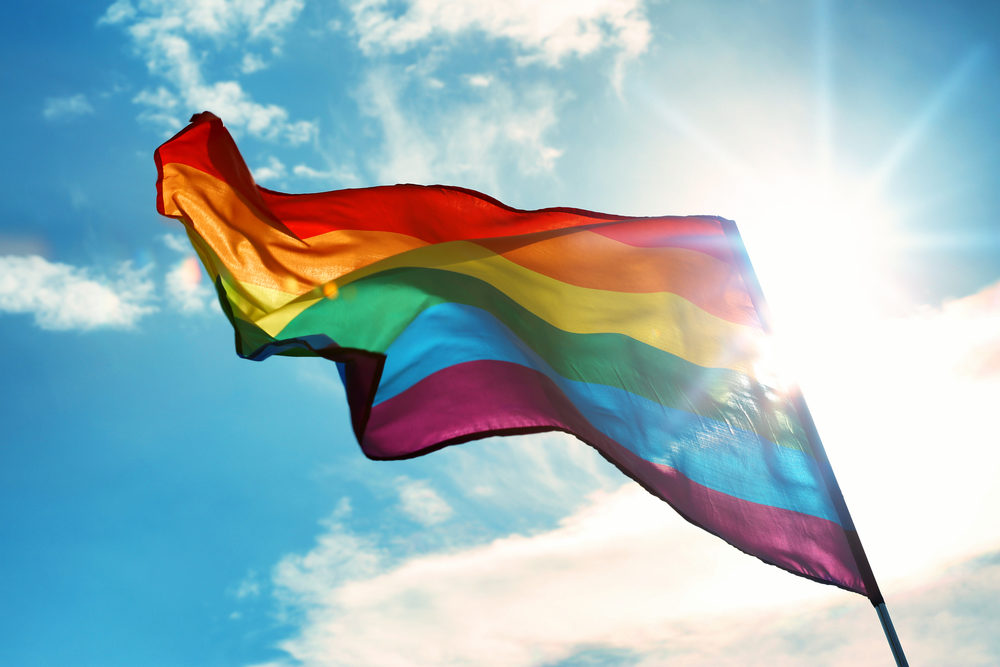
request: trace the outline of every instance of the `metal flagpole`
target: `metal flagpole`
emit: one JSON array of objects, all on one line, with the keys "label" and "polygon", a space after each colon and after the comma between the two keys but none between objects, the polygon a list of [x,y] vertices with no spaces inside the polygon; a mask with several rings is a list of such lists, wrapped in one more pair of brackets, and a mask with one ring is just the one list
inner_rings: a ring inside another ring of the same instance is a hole
[{"label": "metal flagpole", "polygon": [[[908,667],[908,663],[896,633],[883,598],[859,538],[842,493],[831,466],[811,414],[796,383],[791,392],[791,399],[802,423],[819,467],[821,475],[838,515],[870,601],[875,609],[896,663],[897,667]],[[729,238],[733,241],[732,248],[738,260],[742,262],[746,285],[765,332],[772,333],[768,309],[757,277],[735,223],[724,218],[719,218]]]},{"label": "metal flagpole", "polygon": [[907,661],[885,604],[884,601],[875,605],[875,608],[881,623],[894,658],[898,667],[908,667]]}]

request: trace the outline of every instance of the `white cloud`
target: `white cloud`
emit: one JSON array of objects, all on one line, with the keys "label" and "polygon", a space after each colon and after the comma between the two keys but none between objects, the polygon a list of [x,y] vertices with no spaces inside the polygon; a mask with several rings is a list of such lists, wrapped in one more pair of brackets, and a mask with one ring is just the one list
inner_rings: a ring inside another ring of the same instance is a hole
[{"label": "white cloud", "polygon": [[420,47],[424,51],[402,68],[382,64],[369,71],[357,95],[363,113],[375,118],[382,128],[384,150],[372,158],[371,167],[380,182],[453,182],[498,194],[501,175],[535,175],[552,170],[563,151],[549,142],[547,134],[556,126],[558,100],[553,87],[520,81],[508,83],[498,71],[477,72],[459,77],[466,85],[449,96],[441,92],[447,86],[437,71],[448,56],[447,46],[460,37],[503,40],[513,45],[516,63],[540,62],[554,67],[568,59],[595,53],[609,54],[615,63],[611,72],[615,86],[620,89],[625,62],[647,50],[651,32],[642,0],[560,0],[540,3],[529,0],[456,1],[452,0],[354,0],[350,5],[354,32],[365,55],[374,56],[404,52]]},{"label": "white cloud", "polygon": [[269,2],[259,0],[255,2],[248,2],[244,1],[231,3],[244,13],[252,37],[257,38],[267,37],[273,40],[273,36],[281,33],[296,20],[304,5],[304,0],[273,0]]},{"label": "white cloud", "polygon": [[65,97],[46,98],[42,113],[44,118],[48,120],[53,120],[85,115],[93,114],[94,110],[84,94],[78,94]]},{"label": "white cloud", "polygon": [[[508,86],[497,83],[483,90],[481,99],[468,103],[443,102],[435,98],[415,100],[411,79],[404,72],[384,69],[371,72],[359,94],[363,111],[378,121],[384,136],[384,151],[373,159],[372,166],[381,182],[452,182],[497,193],[500,174],[509,171],[530,175],[549,172],[561,154],[560,150],[548,144],[545,136],[556,123],[556,95],[545,87],[537,86],[516,94]],[[429,104],[441,106],[432,113],[417,114],[413,107]]]},{"label": "white cloud", "polygon": [[240,600],[259,597],[261,590],[261,583],[257,572],[251,569],[233,592],[233,595]]},{"label": "white cloud", "polygon": [[146,270],[135,270],[127,263],[120,265],[116,278],[92,277],[87,270],[64,264],[50,262],[39,256],[0,256],[0,311],[33,314],[36,324],[44,329],[57,330],[108,328],[130,328],[142,317],[157,309],[149,303],[153,294],[153,283],[148,279]]},{"label": "white cloud", "polygon": [[450,518],[454,512],[453,508],[424,480],[411,480],[400,476],[396,481],[396,486],[399,496],[402,510],[413,519],[425,525],[432,525],[440,523]]},{"label": "white cloud", "polygon": [[492,77],[484,74],[478,74],[474,75],[467,76],[467,81],[470,86],[484,88],[489,86],[492,82]]},{"label": "white cloud", "polygon": [[[521,437],[493,438],[460,447],[451,447],[434,455],[441,460],[440,466],[455,487],[463,490],[474,511],[490,514],[494,512],[525,518],[529,521],[558,519],[578,509],[589,495],[598,490],[612,491],[622,484],[622,474],[590,447],[568,434],[553,432]],[[508,491],[513,487],[519,490],[514,495]]]},{"label": "white cloud", "polygon": [[351,7],[360,48],[368,54],[406,51],[422,42],[451,37],[464,32],[478,32],[492,38],[509,40],[517,46],[528,60],[540,60],[553,66],[569,56],[583,56],[604,48],[616,49],[625,57],[635,57],[647,48],[650,38],[650,25],[644,13],[642,0],[551,0],[544,2],[529,0],[407,0],[399,12],[399,3],[391,3],[386,0],[356,0]]},{"label": "white cloud", "polygon": [[252,39],[265,38],[272,41],[280,40],[282,32],[296,20],[304,4],[303,0],[141,0],[134,4],[126,0],[118,0],[105,10],[98,24],[121,24],[133,20],[162,29],[179,29],[188,34],[216,37],[230,37],[239,32],[246,32]]},{"label": "white cloud", "polygon": [[286,173],[286,167],[280,160],[273,156],[269,156],[266,164],[252,169],[252,173],[255,179],[259,184],[267,181],[272,181],[283,178]]},{"label": "white cloud", "polygon": [[273,583],[277,586],[275,593],[293,615],[304,611],[307,615],[316,607],[322,607],[337,585],[356,579],[364,579],[380,572],[387,555],[368,539],[345,531],[339,522],[340,518],[336,511],[326,524],[326,531],[318,537],[316,545],[304,555],[290,555],[285,557],[276,565],[272,574]]},{"label": "white cloud", "polygon": [[214,301],[214,293],[206,283],[203,270],[187,239],[177,234],[164,234],[159,237],[166,247],[185,256],[164,275],[164,280],[167,299],[173,308],[184,314],[193,314],[205,312]]},{"label": "white cloud", "polygon": [[186,237],[175,234],[162,234],[159,238],[167,248],[183,254],[188,254],[191,250],[190,244]]},{"label": "white cloud", "polygon": [[[639,667],[667,664],[685,667],[728,665],[751,667],[810,665],[838,666],[842,665],[877,666],[893,664],[889,648],[871,607],[863,603],[838,605],[805,605],[791,612],[762,607],[760,613],[716,618],[710,624],[693,621],[685,626],[683,632],[669,631],[669,642],[651,651],[635,664]],[[890,612],[910,665],[996,665],[1000,659],[1000,640],[991,627],[1000,609],[1000,558],[994,553],[937,573],[931,578],[911,582],[911,588],[889,601]]]},{"label": "white cloud", "polygon": [[832,316],[816,324],[811,344],[824,352],[803,357],[801,373],[806,394],[843,490],[876,571],[899,577],[913,575],[991,547],[1000,541],[1000,524],[995,519],[993,508],[1000,507],[1000,453],[990,421],[1000,389],[1000,282],[974,295],[908,316],[889,319],[851,319]]},{"label": "white cloud", "polygon": [[[680,520],[668,507],[631,484],[611,493],[594,494],[587,505],[550,531],[530,536],[512,535],[484,545],[396,560],[370,540],[331,523],[310,552],[287,557],[274,569],[273,582],[286,611],[301,624],[295,636],[279,644],[297,665],[411,664],[544,665],[596,649],[613,656],[631,656],[642,665],[882,664],[888,654],[874,613],[865,598],[800,579],[750,558]],[[1000,558],[944,577],[936,572],[931,588],[911,580],[910,591],[891,598],[897,629],[916,657],[929,664],[942,664],[950,651],[971,659],[960,664],[989,664],[1000,649],[984,637],[968,642],[977,614],[980,634],[993,616],[975,611],[962,618],[963,602],[997,606],[995,595],[1000,586]],[[959,633],[931,632],[934,622]],[[936,614],[918,608],[940,603]]]},{"label": "white cloud", "polygon": [[245,53],[240,66],[241,71],[245,74],[249,74],[264,69],[266,65],[265,61],[257,55],[250,53]]},{"label": "white cloud", "polygon": [[[643,499],[629,490],[596,499],[586,510],[565,520],[557,530],[532,537],[513,536],[459,552],[427,554],[394,564],[369,541],[364,541],[337,525],[319,538],[317,547],[304,556],[287,557],[275,570],[274,582],[283,601],[303,613],[305,622],[299,634],[280,646],[306,665],[335,664],[457,664],[516,665],[537,664],[566,655],[577,642],[607,640],[654,605],[668,610],[640,592],[654,582],[635,580],[637,560],[651,555],[640,544],[646,537],[659,544],[664,536],[662,520],[636,529],[648,510],[633,514],[634,521],[611,520],[623,504],[642,507]],[[597,611],[604,604],[617,610],[613,618]],[[617,603],[630,594],[636,601],[618,610]],[[644,621],[651,626],[664,619],[661,612]]]},{"label": "white cloud", "polygon": [[336,185],[357,186],[361,181],[355,172],[346,167],[340,166],[335,166],[325,170],[316,169],[303,164],[298,164],[293,167],[292,172],[295,176],[306,179],[323,181],[332,188]]},{"label": "white cloud", "polygon": [[109,6],[105,12],[98,20],[98,24],[117,24],[135,17],[136,11],[130,0],[116,0],[113,4]]},{"label": "white cloud", "polygon": [[[147,108],[140,117],[176,130],[179,110],[185,115],[211,109],[232,128],[241,128],[256,136],[297,144],[310,140],[316,133],[316,125],[309,121],[292,121],[285,109],[277,105],[257,103],[236,80],[207,81],[203,72],[203,59],[234,43],[242,35],[251,40],[268,40],[276,49],[284,32],[296,19],[302,7],[302,0],[256,0],[252,2],[217,0],[212,2],[152,0],[142,0],[137,7],[127,3],[118,2],[110,6],[98,23],[116,24],[125,28],[151,73],[163,78],[167,85],[141,91],[133,101]],[[243,54],[243,71],[262,63],[250,54]]]},{"label": "white cloud", "polygon": [[203,279],[203,272],[197,258],[193,255],[188,255],[174,266],[165,276],[165,284],[168,300],[174,308],[185,314],[193,314],[207,311],[213,295]]},{"label": "white cloud", "polygon": [[172,110],[176,108],[178,104],[178,100],[175,94],[171,93],[167,88],[160,86],[153,90],[146,89],[141,91],[131,100],[136,103],[166,111]]}]

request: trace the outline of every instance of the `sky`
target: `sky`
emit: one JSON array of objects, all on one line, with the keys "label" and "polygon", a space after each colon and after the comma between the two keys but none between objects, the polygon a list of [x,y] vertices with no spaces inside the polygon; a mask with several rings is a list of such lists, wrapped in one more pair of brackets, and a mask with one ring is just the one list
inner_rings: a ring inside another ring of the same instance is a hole
[{"label": "sky", "polygon": [[773,312],[782,361],[803,388],[911,664],[992,665],[1000,663],[1000,440],[993,420],[1000,391],[1000,8],[994,3],[588,0],[245,0],[118,0],[112,4],[41,0],[9,9],[0,27],[4,177],[0,183],[0,378],[0,663],[14,665],[490,665],[551,667],[577,665],[888,665],[892,660],[868,600],[767,566],[693,527],[570,436],[552,434],[476,441],[408,461],[374,462],[363,457],[350,430],[344,393],[334,366],[320,359],[239,360],[230,331],[178,223],[156,215],[152,151],[198,112],[209,109],[224,120],[261,185],[290,193],[408,182],[473,187],[517,208],[567,206],[627,215],[717,214],[738,222]]}]

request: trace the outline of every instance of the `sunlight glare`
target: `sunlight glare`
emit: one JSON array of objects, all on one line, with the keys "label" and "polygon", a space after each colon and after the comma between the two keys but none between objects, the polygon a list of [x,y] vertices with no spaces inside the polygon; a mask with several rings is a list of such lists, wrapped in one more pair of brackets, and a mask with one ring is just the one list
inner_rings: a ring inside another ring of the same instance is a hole
[{"label": "sunlight glare", "polygon": [[844,341],[856,338],[848,333],[872,325],[893,293],[885,271],[887,253],[891,249],[895,218],[893,208],[862,182],[840,177],[818,178],[811,169],[778,168],[759,172],[757,177],[735,190],[724,207],[736,220],[769,306],[772,326],[783,355],[798,375],[807,371],[809,356],[826,353],[834,342],[842,353]]}]

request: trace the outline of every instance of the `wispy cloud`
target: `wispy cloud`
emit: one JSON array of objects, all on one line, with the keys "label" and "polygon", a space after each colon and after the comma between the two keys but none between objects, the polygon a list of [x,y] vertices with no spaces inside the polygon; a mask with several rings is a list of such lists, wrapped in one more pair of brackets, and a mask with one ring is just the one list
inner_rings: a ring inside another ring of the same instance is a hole
[{"label": "wispy cloud", "polygon": [[[535,175],[551,171],[562,152],[547,142],[546,135],[555,124],[557,95],[541,84],[518,92],[500,83],[477,89],[482,94],[466,102],[443,99],[420,89],[420,80],[402,70],[378,69],[370,73],[359,94],[363,111],[378,122],[384,136],[384,150],[372,160],[372,167],[381,182],[453,182],[497,192],[501,174],[506,172]],[[416,107],[435,109],[433,113],[416,113]]]},{"label": "wispy cloud", "polygon": [[[599,650],[641,664],[719,665],[820,664],[881,664],[887,655],[875,615],[864,598],[809,582],[764,565],[689,527],[659,502],[631,484],[615,492],[592,495],[589,503],[550,531],[528,536],[514,535],[464,550],[421,554],[400,562],[377,544],[333,523],[307,554],[286,557],[274,570],[275,591],[292,616],[302,621],[297,634],[279,645],[300,665],[406,664],[543,665]],[[960,664],[988,664],[1000,648],[981,622],[954,635],[920,627],[935,615],[914,609],[937,599],[951,629],[961,628],[963,603],[997,605],[995,593],[1000,587],[1000,564],[987,562],[958,575],[954,583],[980,582],[980,590],[945,586],[936,573],[934,586],[896,597],[897,623],[904,638],[916,643],[913,656],[943,658],[951,650],[972,660]]]},{"label": "wispy cloud", "polygon": [[[287,615],[300,623],[297,634],[279,645],[290,655],[290,665],[416,664],[540,665],[603,654],[638,665],[799,665],[883,664],[890,659],[876,617],[864,598],[800,579],[760,563],[683,523],[662,504],[630,484],[613,493],[601,493],[553,530],[528,537],[515,535],[464,550],[421,554],[404,560],[395,559],[374,540],[354,534],[339,523],[330,523],[310,552],[286,557],[273,571],[273,584]],[[1000,608],[1000,557],[993,555],[907,582],[907,589],[893,598],[896,625],[914,663],[988,665],[1000,658],[1000,643],[988,626]]]},{"label": "wispy cloud", "polygon": [[[994,481],[1000,476],[1000,450],[985,445],[996,440],[988,417],[1000,392],[1000,282],[975,294],[895,319],[817,320],[812,344],[825,352],[801,359],[806,394],[875,569],[905,577],[986,549],[1000,541],[1000,527],[992,513],[1000,504],[1000,490]],[[952,519],[958,507],[963,520]]]},{"label": "wispy cloud", "polygon": [[85,95],[81,93],[70,96],[46,98],[42,112],[43,117],[48,120],[55,120],[75,117],[93,114],[94,110],[92,106]]},{"label": "wispy cloud", "polygon": [[[309,121],[292,121],[285,109],[275,104],[263,104],[254,100],[237,80],[209,81],[203,73],[203,58],[223,49],[239,37],[269,42],[275,52],[285,31],[296,19],[303,6],[302,0],[263,0],[256,2],[221,1],[208,3],[189,1],[144,0],[134,5],[126,0],[119,0],[108,8],[98,23],[122,26],[132,38],[135,49],[145,60],[150,73],[163,79],[165,85],[140,92],[133,100],[146,108],[141,117],[175,131],[183,120],[179,115],[210,109],[225,120],[231,127],[244,129],[253,135],[295,144],[306,142],[316,134],[316,125]],[[250,54],[243,54],[244,72],[261,63]]]},{"label": "wispy cloud", "polygon": [[176,310],[184,314],[189,315],[206,312],[213,301],[213,293],[204,279],[204,274],[201,266],[189,243],[184,237],[173,234],[165,234],[159,237],[166,247],[184,256],[164,276],[165,293],[169,304]]},{"label": "wispy cloud", "polygon": [[134,270],[128,262],[120,265],[114,278],[94,276],[88,270],[65,264],[51,262],[39,256],[0,256],[0,312],[32,314],[36,324],[46,330],[88,330],[100,328],[130,328],[144,316],[157,310],[151,303],[155,284],[149,279],[147,270]]},{"label": "wispy cloud", "polygon": [[488,0],[476,2],[452,2],[448,0],[412,0],[402,3],[391,3],[386,0],[355,0],[350,7],[360,48],[368,54],[405,51],[423,42],[453,37],[464,32],[475,32],[493,39],[510,40],[521,53],[523,61],[537,60],[554,66],[567,57],[587,55],[603,48],[615,49],[627,57],[637,56],[646,49],[650,40],[650,25],[645,15],[642,0],[595,0],[588,2],[573,0],[552,0],[542,3],[526,0]]},{"label": "wispy cloud", "polygon": [[253,168],[252,171],[254,178],[258,183],[262,183],[279,180],[285,176],[287,172],[285,165],[277,158],[269,155],[266,164]]},{"label": "wispy cloud", "polygon": [[401,509],[414,520],[425,525],[432,525],[440,523],[450,518],[454,513],[452,507],[424,480],[413,480],[403,477],[396,479],[396,487],[399,495]]},{"label": "wispy cloud", "polygon": [[449,448],[435,456],[448,458],[441,466],[444,475],[467,496],[466,500],[476,511],[488,514],[501,513],[534,521],[546,522],[563,517],[577,510],[589,495],[598,490],[610,491],[619,487],[622,481],[621,473],[587,445],[567,434],[554,432],[521,437],[491,438],[475,444]]},{"label": "wispy cloud", "polygon": [[327,187],[332,189],[337,186],[355,186],[360,184],[360,180],[357,174],[349,168],[342,166],[335,166],[325,169],[316,169],[304,164],[298,164],[293,167],[292,171],[293,175],[300,178],[324,182]]},{"label": "wispy cloud", "polygon": [[178,262],[165,276],[165,286],[168,299],[171,305],[177,310],[185,314],[191,314],[205,312],[208,308],[212,298],[212,292],[204,282],[202,270],[195,255],[191,255]]},{"label": "wispy cloud", "polygon": [[125,22],[146,23],[168,30],[178,29],[191,34],[215,37],[227,37],[243,31],[254,39],[264,38],[279,43],[283,31],[296,20],[304,5],[304,0],[256,0],[248,3],[237,0],[215,0],[208,2],[197,0],[137,0],[117,0],[106,9],[98,24],[120,24]]},{"label": "wispy cloud", "polygon": [[262,58],[252,53],[245,53],[241,62],[240,69],[245,74],[249,74],[266,68],[267,64]]},{"label": "wispy cloud", "polygon": [[261,583],[259,573],[251,568],[244,578],[233,591],[233,596],[240,600],[258,597],[261,593]]},{"label": "wispy cloud", "polygon": [[[370,66],[355,96],[363,113],[376,120],[382,132],[383,151],[374,152],[369,165],[379,182],[451,182],[503,195],[503,180],[511,175],[533,177],[553,171],[563,151],[549,137],[557,125],[559,108],[572,94],[557,94],[558,86],[546,77],[565,61],[600,53],[611,64],[614,83],[620,88],[624,63],[646,51],[652,36],[642,0],[597,0],[583,3],[562,0],[542,3],[524,1],[450,2],[442,0],[417,0],[394,3],[378,0],[354,0],[349,7],[359,48],[369,58]],[[458,38],[472,37],[504,43],[511,53],[495,69],[455,75],[445,70],[458,61],[450,47]],[[511,79],[509,69],[530,64],[542,65],[524,78]],[[405,67],[394,63],[390,55],[408,53]]]},{"label": "wispy cloud", "polygon": [[470,86],[483,88],[489,86],[492,82],[492,77],[484,74],[475,74],[467,77],[467,82]]}]

